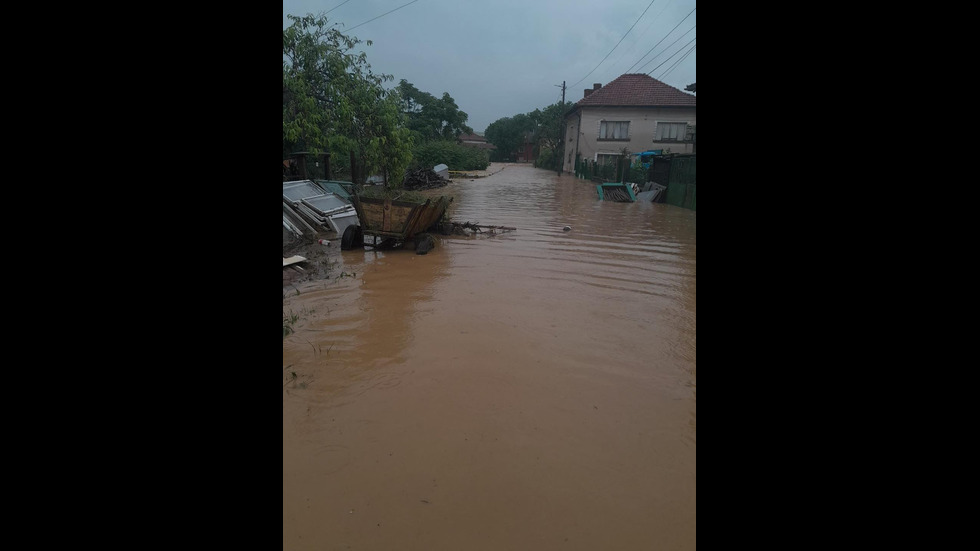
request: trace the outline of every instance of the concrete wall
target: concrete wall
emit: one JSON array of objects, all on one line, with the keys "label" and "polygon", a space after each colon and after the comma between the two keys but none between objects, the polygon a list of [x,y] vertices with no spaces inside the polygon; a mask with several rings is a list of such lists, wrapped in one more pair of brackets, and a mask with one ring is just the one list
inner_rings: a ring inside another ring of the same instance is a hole
[{"label": "concrete wall", "polygon": [[[683,122],[696,126],[696,108],[591,107],[583,107],[566,119],[566,127],[564,171],[574,172],[576,153],[580,154],[582,159],[595,160],[598,154],[619,154],[624,147],[633,153],[654,149],[669,149],[671,153],[693,153],[693,144],[678,142],[654,142],[657,122]],[[629,138],[625,140],[598,140],[601,121],[630,121]]]}]

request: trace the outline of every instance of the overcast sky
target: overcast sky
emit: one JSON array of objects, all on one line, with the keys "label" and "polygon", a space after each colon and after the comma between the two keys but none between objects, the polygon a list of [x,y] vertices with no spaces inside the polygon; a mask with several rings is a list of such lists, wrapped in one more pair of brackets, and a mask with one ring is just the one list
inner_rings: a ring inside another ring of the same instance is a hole
[{"label": "overcast sky", "polygon": [[346,34],[374,44],[360,45],[375,73],[391,74],[395,79],[385,85],[390,88],[403,79],[438,98],[447,91],[469,117],[467,124],[480,133],[495,120],[545,107],[561,99],[561,82],[566,81],[566,101],[578,101],[595,82],[604,86],[623,73],[644,73],[682,91],[696,80],[696,0],[587,0],[346,0],[283,0],[283,28],[291,23],[285,16],[325,13]]}]

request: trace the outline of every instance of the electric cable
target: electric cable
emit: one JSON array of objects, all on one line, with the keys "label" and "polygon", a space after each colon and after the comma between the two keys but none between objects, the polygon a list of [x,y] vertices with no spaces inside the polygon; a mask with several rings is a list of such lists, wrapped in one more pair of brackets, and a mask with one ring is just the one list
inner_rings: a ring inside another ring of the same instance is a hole
[{"label": "electric cable", "polygon": [[623,36],[617,44],[599,63],[596,67],[578,81],[568,87],[573,87],[584,80],[596,70],[612,53],[626,37],[656,0],[651,0],[650,4],[647,7],[637,20]]}]

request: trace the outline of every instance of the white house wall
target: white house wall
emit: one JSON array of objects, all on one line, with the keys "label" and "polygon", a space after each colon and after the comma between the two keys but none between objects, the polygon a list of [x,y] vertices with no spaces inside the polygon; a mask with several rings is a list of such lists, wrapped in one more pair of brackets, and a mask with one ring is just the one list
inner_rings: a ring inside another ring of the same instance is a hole
[{"label": "white house wall", "polygon": [[[693,144],[680,142],[654,142],[657,122],[686,122],[689,126],[696,125],[696,108],[587,107],[583,107],[566,119],[566,134],[564,171],[573,172],[576,152],[584,159],[595,160],[598,154],[619,154],[624,147],[632,153],[660,149],[669,149],[671,153],[693,153]],[[630,121],[628,140],[598,140],[601,121]],[[581,125],[578,121],[581,113]]]}]

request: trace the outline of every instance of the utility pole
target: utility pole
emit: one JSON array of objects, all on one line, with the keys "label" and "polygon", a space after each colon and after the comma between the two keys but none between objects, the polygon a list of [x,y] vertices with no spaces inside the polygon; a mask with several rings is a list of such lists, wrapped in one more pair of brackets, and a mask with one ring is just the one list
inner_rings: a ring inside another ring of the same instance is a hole
[{"label": "utility pole", "polygon": [[561,176],[563,171],[564,158],[565,128],[564,109],[566,85],[566,81],[563,81],[561,88],[562,88],[562,98],[559,110],[559,133],[558,140],[559,146],[556,151],[558,156],[557,171],[558,176]]}]

